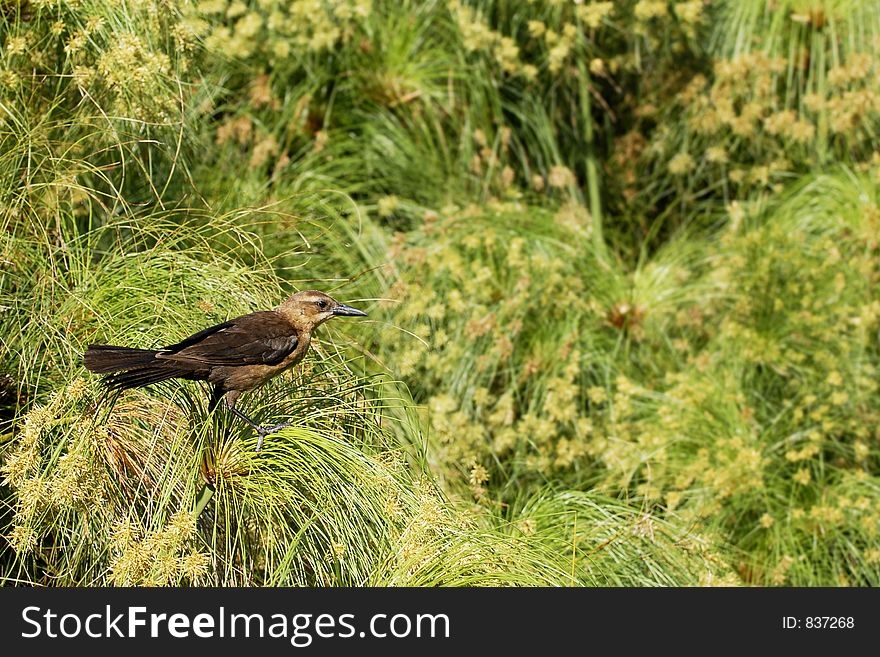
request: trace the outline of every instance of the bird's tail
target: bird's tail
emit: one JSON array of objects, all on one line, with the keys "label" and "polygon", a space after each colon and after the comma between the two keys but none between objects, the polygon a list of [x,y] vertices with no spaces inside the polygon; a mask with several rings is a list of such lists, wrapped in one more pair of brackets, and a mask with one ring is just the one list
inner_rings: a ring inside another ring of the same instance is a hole
[{"label": "bird's tail", "polygon": [[106,345],[90,345],[83,357],[85,367],[94,373],[109,374],[103,378],[106,386],[112,390],[120,390],[144,386],[187,375],[187,371],[155,358],[159,352],[155,350],[147,350]]},{"label": "bird's tail", "polygon": [[154,363],[157,351],[107,345],[89,345],[88,349],[83,356],[84,366],[90,371],[96,373],[110,373],[148,366]]}]

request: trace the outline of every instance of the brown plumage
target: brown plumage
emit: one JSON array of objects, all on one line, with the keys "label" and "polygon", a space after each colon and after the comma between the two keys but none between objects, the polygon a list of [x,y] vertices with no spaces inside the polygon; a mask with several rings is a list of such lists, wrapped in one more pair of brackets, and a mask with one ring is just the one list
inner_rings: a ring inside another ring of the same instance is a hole
[{"label": "brown plumage", "polygon": [[312,330],[334,316],[366,316],[365,312],[340,303],[322,292],[311,290],[294,294],[274,310],[251,313],[202,330],[175,344],[158,350],[148,350],[106,345],[90,345],[83,358],[85,367],[92,372],[106,374],[104,381],[110,390],[121,390],[148,385],[174,378],[206,381],[214,385],[210,407],[211,411],[223,397],[230,411],[253,427],[259,435],[256,450],[260,451],[264,436],[289,425],[283,424],[267,427],[259,426],[234,406],[242,392],[256,388],[278,374],[301,361],[309,349]]}]

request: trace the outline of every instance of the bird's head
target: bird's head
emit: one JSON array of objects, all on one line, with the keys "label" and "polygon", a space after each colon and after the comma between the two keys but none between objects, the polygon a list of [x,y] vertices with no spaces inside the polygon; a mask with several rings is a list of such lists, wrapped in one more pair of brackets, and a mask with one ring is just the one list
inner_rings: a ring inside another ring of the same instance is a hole
[{"label": "bird's head", "polygon": [[278,312],[282,313],[293,323],[302,329],[310,331],[329,319],[339,316],[367,316],[366,312],[341,303],[324,293],[316,290],[308,290],[296,293],[291,296],[278,307]]}]

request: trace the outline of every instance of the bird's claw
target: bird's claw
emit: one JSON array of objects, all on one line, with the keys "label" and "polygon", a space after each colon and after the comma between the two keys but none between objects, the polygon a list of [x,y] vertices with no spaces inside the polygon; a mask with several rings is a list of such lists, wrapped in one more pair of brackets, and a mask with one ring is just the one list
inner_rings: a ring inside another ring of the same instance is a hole
[{"label": "bird's claw", "polygon": [[290,422],[287,422],[267,427],[265,426],[256,426],[255,428],[258,435],[258,439],[255,451],[260,453],[265,436],[291,426]]}]

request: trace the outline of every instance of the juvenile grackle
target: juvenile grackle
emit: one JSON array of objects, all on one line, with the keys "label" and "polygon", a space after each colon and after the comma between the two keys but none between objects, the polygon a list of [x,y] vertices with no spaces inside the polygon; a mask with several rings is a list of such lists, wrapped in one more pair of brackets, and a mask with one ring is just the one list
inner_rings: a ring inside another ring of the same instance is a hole
[{"label": "juvenile grackle", "polygon": [[214,385],[209,410],[213,409],[222,397],[231,412],[254,428],[259,435],[256,451],[260,451],[265,436],[287,426],[287,423],[266,427],[260,426],[234,406],[242,392],[255,389],[286,369],[300,362],[308,351],[312,331],[328,319],[338,316],[366,316],[365,312],[338,302],[320,291],[309,290],[293,294],[274,310],[254,312],[199,331],[180,342],[158,350],[148,350],[106,345],[90,345],[83,358],[88,371],[109,375],[103,378],[109,390],[118,390],[139,387],[175,378],[206,381]]}]

